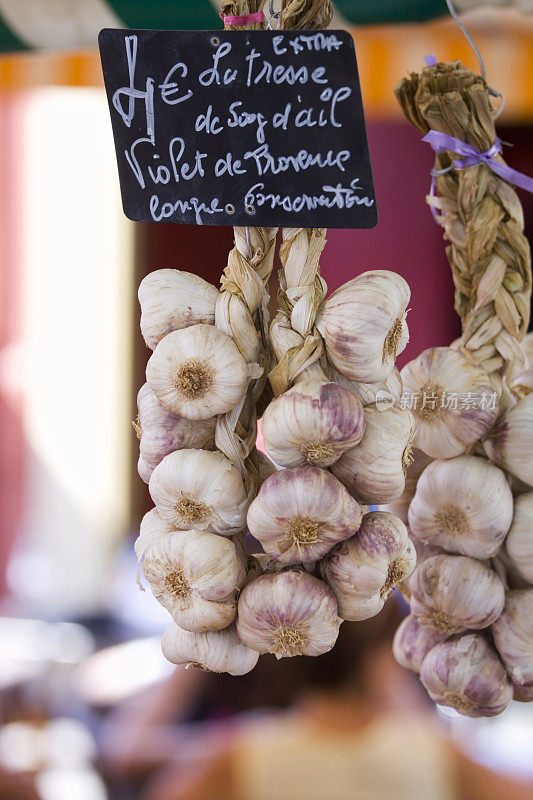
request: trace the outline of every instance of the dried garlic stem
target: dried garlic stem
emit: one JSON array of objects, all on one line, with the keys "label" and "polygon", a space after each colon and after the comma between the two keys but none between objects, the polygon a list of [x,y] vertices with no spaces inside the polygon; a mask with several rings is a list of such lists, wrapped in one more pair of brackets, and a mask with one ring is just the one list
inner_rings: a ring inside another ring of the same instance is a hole
[{"label": "dried garlic stem", "polygon": [[[437,197],[428,201],[440,211],[439,221],[449,242],[447,249],[455,286],[455,307],[462,320],[462,342],[497,382],[504,376],[509,384],[523,370],[524,357],[518,343],[524,338],[529,324],[531,281],[531,255],[527,241],[523,234],[524,222],[521,204],[513,188],[485,165],[481,164],[460,170],[453,169],[436,177]],[[424,135],[431,129],[453,136],[475,147],[481,152],[487,151],[497,139],[495,128],[496,109],[491,104],[490,91],[483,80],[457,61],[429,66],[401,81],[394,91],[407,119]],[[454,154],[447,152],[436,156],[435,169],[439,171],[453,166]]]}]

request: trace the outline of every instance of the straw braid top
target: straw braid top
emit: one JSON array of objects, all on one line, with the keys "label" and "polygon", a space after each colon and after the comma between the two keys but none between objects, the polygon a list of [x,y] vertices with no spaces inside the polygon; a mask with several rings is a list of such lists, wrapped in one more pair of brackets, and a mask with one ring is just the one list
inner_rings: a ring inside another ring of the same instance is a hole
[{"label": "straw braid top", "polygon": [[[531,281],[531,255],[527,241],[523,234],[524,222],[521,204],[513,187],[482,163],[465,169],[453,169],[435,178],[438,198],[427,198],[440,212],[439,220],[449,244],[447,250],[455,287],[455,307],[462,320],[463,332],[461,342],[493,377],[511,382],[524,368],[524,356],[519,344],[527,332],[530,313]],[[491,93],[483,79],[456,62],[427,66],[420,74],[413,73],[397,85],[395,93],[406,117],[424,135],[431,129],[456,137],[482,152],[487,151],[496,140],[495,123],[496,111],[491,102]],[[454,154],[447,152],[436,156],[435,171],[445,169],[453,164]],[[496,159],[505,163],[499,154]]]},{"label": "straw braid top", "polygon": [[[258,12],[263,10],[266,0],[223,0],[221,9],[223,15],[228,17],[235,16],[244,16]],[[251,30],[264,28],[264,23],[255,23],[251,25],[237,27],[225,24],[225,30]]]}]

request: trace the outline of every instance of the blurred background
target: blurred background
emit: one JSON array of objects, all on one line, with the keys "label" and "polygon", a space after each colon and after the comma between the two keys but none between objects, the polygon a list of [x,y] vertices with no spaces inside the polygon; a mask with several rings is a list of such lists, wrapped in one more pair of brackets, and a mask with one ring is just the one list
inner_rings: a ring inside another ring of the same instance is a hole
[{"label": "blurred background", "polygon": [[[218,28],[216,3],[149,0],[0,0],[0,800],[39,797],[45,800],[205,798],[236,797],[278,800],[389,800],[386,791],[355,795],[351,777],[340,788],[309,786],[287,758],[302,729],[290,728],[284,760],[265,731],[271,710],[347,730],[345,757],[359,775],[396,753],[398,769],[427,737],[407,723],[419,717],[474,765],[488,765],[501,776],[533,780],[533,707],[514,703],[499,719],[474,721],[431,707],[415,680],[396,669],[389,654],[391,634],[402,612],[399,600],[379,624],[363,626],[358,636],[312,667],[261,660],[259,668],[244,679],[207,675],[165,663],[158,644],[168,616],[150,595],[139,592],[132,544],[141,518],[150,506],[148,491],[136,474],[135,395],[143,380],[147,351],[138,331],[137,285],[147,272],[160,267],[185,268],[217,284],[232,243],[232,229],[131,223],[122,214],[110,123],[95,43],[100,27]],[[368,268],[392,268],[404,276],[412,286],[411,341],[401,364],[427,347],[449,343],[460,330],[453,309],[453,290],[440,229],[425,204],[433,155],[396,108],[392,89],[404,74],[422,68],[424,55],[435,53],[439,61],[458,59],[477,71],[474,55],[448,14],[444,0],[345,0],[337,4],[337,24],[353,31],[358,59],[380,219],[374,231],[330,231],[321,269],[331,290]],[[505,156],[514,169],[533,174],[533,12],[533,1],[484,3],[465,0],[457,4],[485,59],[489,83],[506,97],[498,133],[513,146]],[[413,785],[405,800],[533,797],[496,781],[481,794],[457,794],[451,772],[440,760],[442,779],[429,794],[422,781]],[[233,735],[244,791],[235,794],[217,758]],[[401,731],[373,743],[367,725],[384,715],[402,720]],[[533,198],[521,191],[529,236],[533,227]],[[248,776],[264,774],[265,795]],[[201,782],[203,773],[212,774],[217,788]],[[367,735],[364,753],[354,731]],[[238,742],[257,742],[246,751]]]}]

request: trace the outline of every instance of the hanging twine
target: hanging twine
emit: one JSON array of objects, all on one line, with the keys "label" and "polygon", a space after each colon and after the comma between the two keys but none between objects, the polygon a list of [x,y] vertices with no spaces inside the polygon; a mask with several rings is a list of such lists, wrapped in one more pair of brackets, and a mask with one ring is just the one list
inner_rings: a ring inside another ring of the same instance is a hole
[{"label": "hanging twine", "polygon": [[[268,323],[268,284],[273,269],[277,228],[250,228],[234,227],[235,245],[229,254],[227,266],[221,278],[221,292],[215,308],[215,325],[231,337],[247,362],[261,365],[261,375],[253,380],[241,404],[231,411],[218,417],[215,436],[215,444],[239,470],[244,479],[250,496],[254,496],[258,486],[258,464],[255,444],[257,436],[257,418],[256,403],[262,393],[270,365],[270,354],[264,333],[265,327]],[[264,15],[262,22],[250,21],[249,17],[261,13],[265,0],[234,0],[222,3],[222,15],[226,31],[264,28]]]},{"label": "hanging twine", "polygon": [[[531,253],[523,231],[524,225],[522,207],[513,187],[485,161],[468,166],[456,164],[458,154],[449,149],[437,153],[433,173],[438,197],[429,197],[428,202],[440,212],[437,218],[449,243],[447,251],[455,287],[455,308],[462,321],[461,343],[498,382],[505,377],[509,385],[524,367],[524,356],[519,344],[527,332],[530,314],[531,280]],[[424,136],[433,131],[454,137],[482,154],[491,153],[492,160],[504,166],[505,162],[494,144],[498,142],[495,129],[496,110],[491,103],[491,91],[483,79],[457,61],[443,64],[431,63],[418,74],[414,73],[399,83],[394,91],[406,117]]]},{"label": "hanging twine", "polygon": [[[319,307],[328,288],[320,275],[319,259],[326,242],[326,229],[285,228],[283,232],[283,242],[280,249],[280,255],[282,266],[278,299],[279,309],[270,329],[272,343],[278,363],[268,376],[276,396],[288,390],[298,376],[327,380],[320,364],[324,351],[322,337],[314,325]],[[329,0],[283,0],[280,22],[280,29],[287,30],[299,28],[308,29],[327,28],[332,18],[333,10]]]}]

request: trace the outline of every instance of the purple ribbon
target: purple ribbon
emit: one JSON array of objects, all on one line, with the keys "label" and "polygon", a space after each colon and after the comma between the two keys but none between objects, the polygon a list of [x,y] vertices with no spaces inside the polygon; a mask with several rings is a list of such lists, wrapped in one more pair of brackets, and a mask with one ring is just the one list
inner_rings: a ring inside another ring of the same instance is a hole
[{"label": "purple ribbon", "polygon": [[[431,145],[435,152],[439,154],[448,151],[463,157],[459,159],[454,159],[453,166],[458,170],[480,164],[484,164],[500,177],[512,184],[533,193],[533,178],[521,173],[498,161],[495,157],[502,149],[502,144],[499,139],[486,151],[480,152],[475,147],[456,138],[435,130],[430,130],[421,140]],[[432,180],[430,196],[434,196],[435,182],[435,173],[432,171]],[[431,206],[432,215],[437,219],[437,211]]]}]

